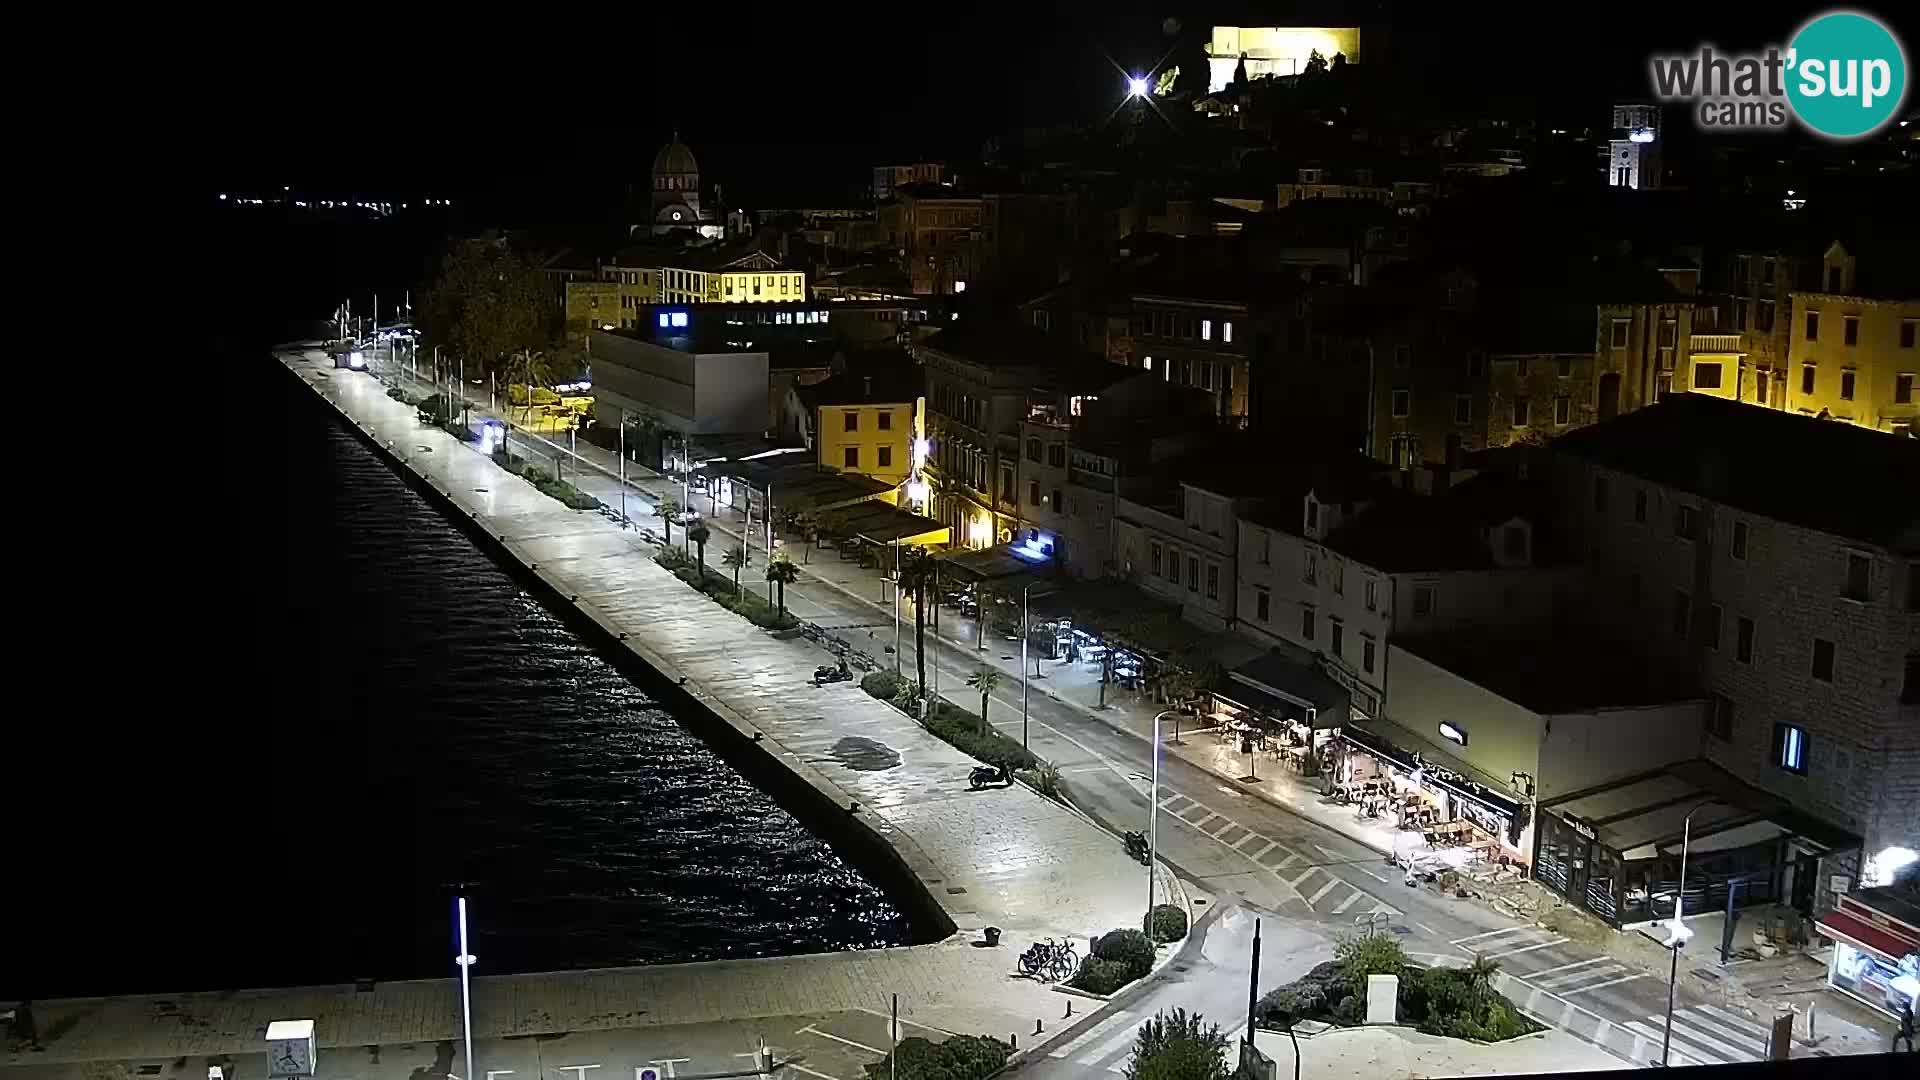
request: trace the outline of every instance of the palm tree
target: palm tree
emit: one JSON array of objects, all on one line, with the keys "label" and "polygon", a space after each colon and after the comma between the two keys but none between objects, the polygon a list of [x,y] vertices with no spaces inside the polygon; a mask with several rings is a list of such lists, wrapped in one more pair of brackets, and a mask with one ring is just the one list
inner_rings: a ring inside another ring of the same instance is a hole
[{"label": "palm tree", "polygon": [[662,521],[665,532],[665,541],[667,545],[671,546],[671,530],[673,522],[682,513],[682,508],[677,500],[670,496],[663,496],[658,500],[656,511]]},{"label": "palm tree", "polygon": [[784,552],[775,555],[769,563],[766,570],[766,579],[777,588],[778,610],[782,616],[786,615],[784,604],[784,590],[787,585],[798,580],[799,569]]},{"label": "palm tree", "polygon": [[740,595],[741,590],[740,579],[740,571],[747,564],[748,555],[745,549],[737,543],[729,547],[721,559],[724,567],[732,568],[736,597]]},{"label": "palm tree", "polygon": [[983,732],[992,730],[987,719],[989,699],[992,693],[997,689],[1002,677],[998,671],[990,668],[982,668],[967,678],[967,684],[981,695],[981,719]]},{"label": "palm tree", "polygon": [[530,422],[534,400],[533,391],[536,383],[543,385],[552,383],[552,369],[545,352],[524,347],[509,358],[509,371],[523,382],[526,392],[525,422]]},{"label": "palm tree", "polygon": [[1475,954],[1473,961],[1465,970],[1470,983],[1483,992],[1489,988],[1492,979],[1500,970],[1499,961],[1484,954]]},{"label": "palm tree", "polygon": [[702,578],[704,576],[704,548],[711,535],[709,528],[702,521],[697,521],[686,529],[686,538],[696,546]]},{"label": "palm tree", "polygon": [[914,604],[916,663],[918,681],[923,697],[927,687],[926,670],[925,641],[927,598],[930,592],[938,600],[938,562],[922,548],[914,547],[903,555],[896,588],[911,593]]}]

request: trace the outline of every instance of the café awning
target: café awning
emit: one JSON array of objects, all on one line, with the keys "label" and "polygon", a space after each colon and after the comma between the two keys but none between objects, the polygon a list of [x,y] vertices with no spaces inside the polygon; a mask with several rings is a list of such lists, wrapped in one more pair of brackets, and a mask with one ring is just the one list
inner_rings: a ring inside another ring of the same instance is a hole
[{"label": "caf\u00e9 awning", "polygon": [[1269,652],[1232,669],[1227,693],[1258,693],[1280,705],[1291,705],[1293,709],[1277,712],[1272,715],[1304,714],[1316,729],[1338,727],[1348,720],[1349,691],[1317,670],[1298,663],[1277,652]]}]

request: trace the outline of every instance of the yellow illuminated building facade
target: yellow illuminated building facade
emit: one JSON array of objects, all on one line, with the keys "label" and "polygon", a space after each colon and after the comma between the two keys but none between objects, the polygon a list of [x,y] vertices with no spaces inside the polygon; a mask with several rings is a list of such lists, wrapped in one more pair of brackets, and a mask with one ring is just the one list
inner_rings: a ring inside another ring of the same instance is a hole
[{"label": "yellow illuminated building facade", "polygon": [[658,269],[661,303],[735,303],[804,302],[808,300],[805,273],[785,268],[765,253],[754,251],[731,261],[711,266],[684,266],[664,265]]},{"label": "yellow illuminated building facade", "polygon": [[1847,421],[1864,427],[1911,436],[1920,422],[1920,299],[1894,300],[1825,292],[1797,292],[1792,295],[1786,406],[1799,413]]},{"label": "yellow illuminated building facade", "polygon": [[1337,53],[1350,62],[1361,61],[1361,30],[1356,27],[1247,27],[1215,26],[1208,46],[1209,92],[1219,92],[1231,83],[1237,66],[1244,59],[1248,78],[1293,76],[1303,71],[1314,51],[1330,62]]},{"label": "yellow illuminated building facade", "polygon": [[602,266],[597,280],[567,282],[565,286],[565,310],[566,328],[569,335],[581,335],[590,330],[619,329],[637,326],[641,308],[659,302],[659,271],[626,267]]},{"label": "yellow illuminated building facade", "polygon": [[898,502],[898,490],[913,474],[915,441],[920,437],[924,420],[924,398],[915,397],[907,400],[820,403],[816,417],[816,443],[821,465],[845,472],[858,473],[895,486],[895,498],[887,500]]}]

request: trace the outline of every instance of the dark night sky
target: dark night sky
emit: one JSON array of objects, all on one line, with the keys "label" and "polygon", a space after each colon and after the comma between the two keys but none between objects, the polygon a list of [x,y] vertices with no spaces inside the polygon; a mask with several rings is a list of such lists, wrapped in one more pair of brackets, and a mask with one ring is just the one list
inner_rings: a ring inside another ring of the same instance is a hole
[{"label": "dark night sky", "polygon": [[1623,0],[1578,16],[1558,7],[1365,3],[1225,5],[988,3],[966,5],[715,5],[710,15],[689,4],[670,17],[604,13],[595,6],[568,5],[555,24],[508,28],[348,19],[337,37],[236,52],[188,77],[195,104],[189,126],[212,185],[398,188],[445,185],[475,196],[541,202],[563,191],[613,191],[631,175],[643,175],[653,152],[676,128],[699,155],[708,178],[728,184],[734,201],[784,198],[862,182],[864,167],[885,158],[925,154],[957,160],[977,150],[983,136],[1021,124],[1090,117],[1110,107],[1120,83],[1109,57],[1131,68],[1149,65],[1166,50],[1162,19],[1178,13],[1190,35],[1215,22],[1294,24],[1391,22],[1396,66],[1422,75],[1436,93],[1494,95],[1580,115],[1644,84],[1641,63],[1648,50],[1689,47],[1706,38],[1727,47],[1777,40],[1822,5],[1657,4]]}]

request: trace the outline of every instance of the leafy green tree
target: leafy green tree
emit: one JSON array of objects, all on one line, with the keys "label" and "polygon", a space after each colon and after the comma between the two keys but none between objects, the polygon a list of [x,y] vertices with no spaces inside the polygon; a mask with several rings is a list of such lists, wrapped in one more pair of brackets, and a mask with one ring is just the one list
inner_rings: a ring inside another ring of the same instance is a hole
[{"label": "leafy green tree", "polygon": [[1125,1071],[1126,1080],[1225,1080],[1228,1074],[1225,1058],[1226,1039],[1217,1024],[1208,1024],[1200,1013],[1189,1014],[1183,1008],[1170,1011],[1163,1010],[1142,1025],[1137,1034],[1133,1055]]},{"label": "leafy green tree", "polygon": [[766,568],[766,578],[777,590],[777,604],[779,613],[785,616],[784,591],[786,586],[797,581],[799,574],[798,568],[783,551],[775,555]]},{"label": "leafy green tree", "polygon": [[733,571],[734,590],[737,597],[741,593],[740,578],[740,571],[747,564],[748,554],[742,545],[736,543],[728,548],[722,558],[723,565]]},{"label": "leafy green tree", "polygon": [[500,374],[515,351],[542,349],[554,337],[554,310],[548,285],[536,264],[497,234],[459,241],[446,253],[426,294],[422,314],[430,339],[467,358],[478,374]]},{"label": "leafy green tree", "polygon": [[988,721],[988,708],[990,697],[1000,684],[1002,677],[998,671],[990,668],[982,668],[967,678],[967,685],[977,691],[981,698],[981,722],[983,731],[992,730]]},{"label": "leafy green tree", "polygon": [[505,365],[509,387],[516,379],[525,386],[526,398],[522,422],[530,423],[535,401],[535,388],[548,386],[552,381],[552,370],[545,352],[535,349],[520,349],[508,358]]},{"label": "leafy green tree", "polygon": [[922,548],[913,547],[903,555],[896,588],[913,596],[917,677],[921,693],[925,694],[927,686],[926,671],[927,667],[925,638],[928,594],[938,597],[939,562]]},{"label": "leafy green tree", "polygon": [[686,538],[695,545],[697,552],[697,557],[701,572],[704,576],[704,548],[711,536],[711,531],[703,522],[697,521],[686,529]]},{"label": "leafy green tree", "polygon": [[683,511],[679,501],[671,496],[664,496],[659,499],[657,505],[657,514],[661,518],[665,534],[665,542],[670,546],[672,525]]}]

